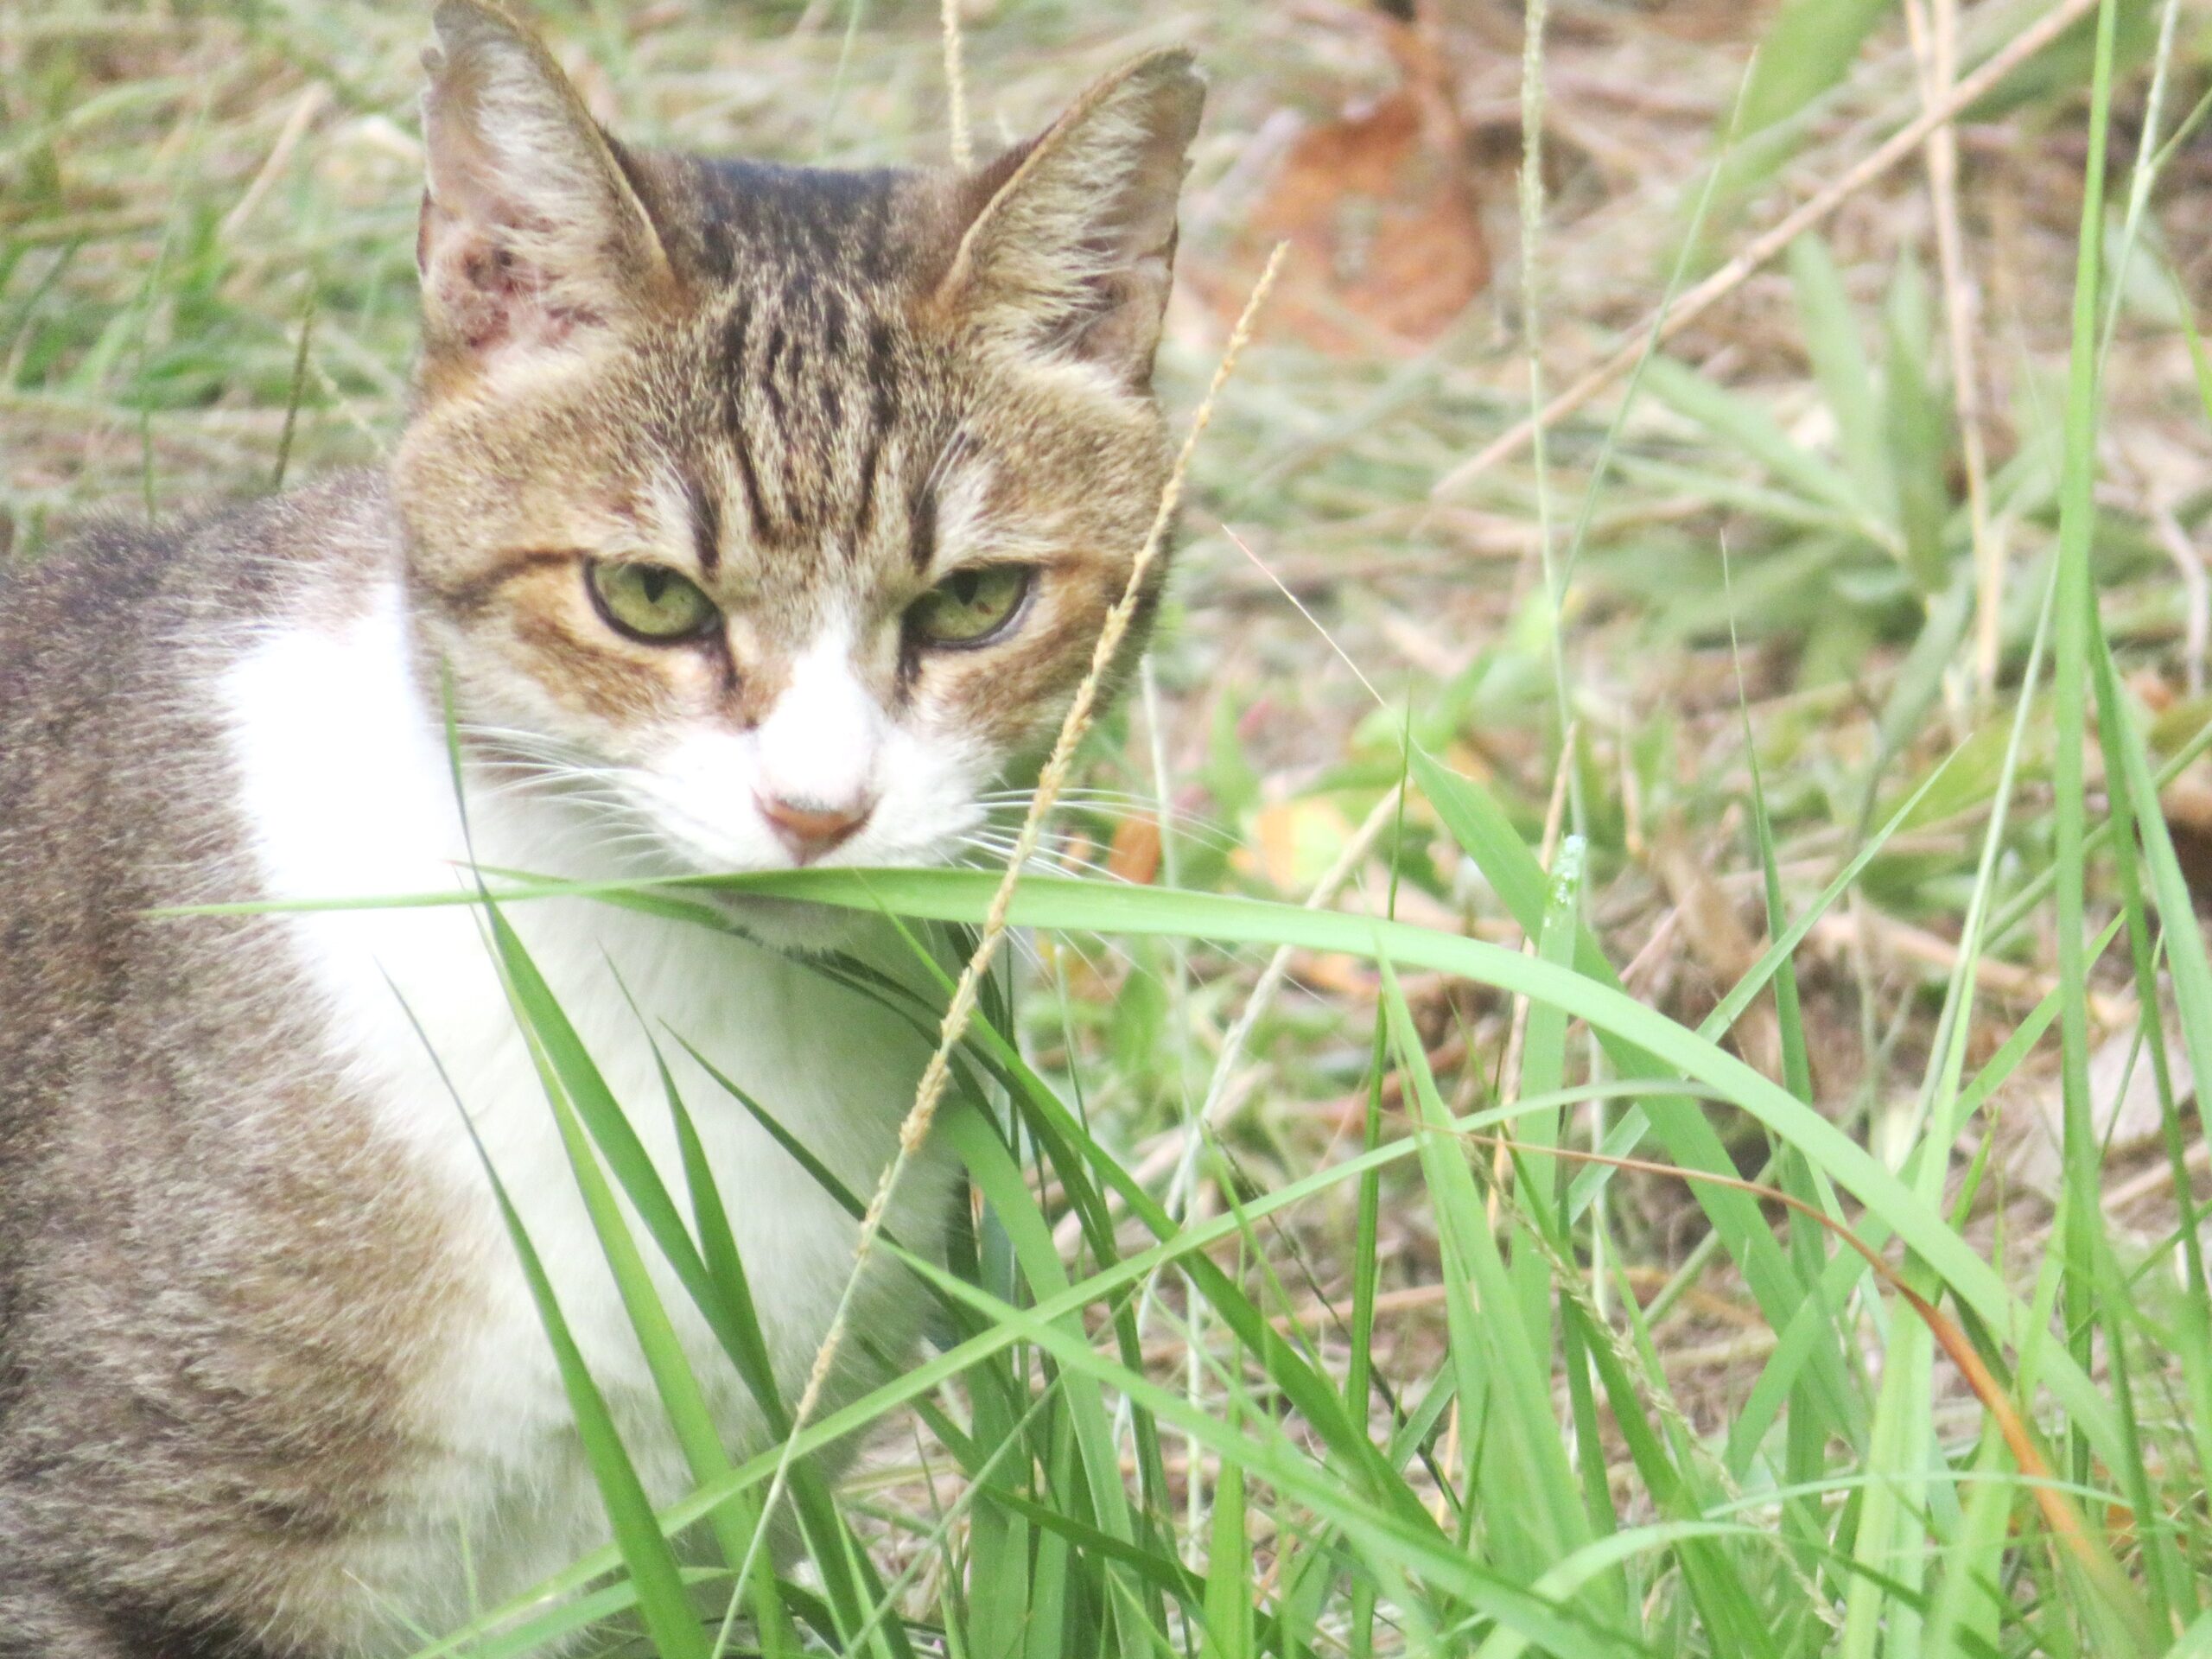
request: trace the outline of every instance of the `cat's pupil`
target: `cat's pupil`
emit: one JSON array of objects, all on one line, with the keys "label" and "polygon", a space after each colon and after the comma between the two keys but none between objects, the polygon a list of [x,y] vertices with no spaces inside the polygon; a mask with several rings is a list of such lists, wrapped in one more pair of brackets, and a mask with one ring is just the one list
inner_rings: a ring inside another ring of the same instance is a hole
[{"label": "cat's pupil", "polygon": [[956,575],[951,580],[952,594],[957,602],[964,607],[973,607],[976,603],[981,587],[981,579],[978,574],[972,572],[963,572]]},{"label": "cat's pupil", "polygon": [[658,606],[669,588],[671,573],[662,569],[648,567],[641,575],[641,584],[645,599],[650,605]]}]

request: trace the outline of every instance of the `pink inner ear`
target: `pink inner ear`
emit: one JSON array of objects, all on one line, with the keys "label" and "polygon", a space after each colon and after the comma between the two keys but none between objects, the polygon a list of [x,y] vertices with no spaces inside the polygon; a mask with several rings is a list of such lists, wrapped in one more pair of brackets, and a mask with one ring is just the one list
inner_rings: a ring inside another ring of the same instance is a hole
[{"label": "pink inner ear", "polygon": [[425,286],[453,345],[480,355],[508,346],[556,346],[578,329],[599,325],[604,318],[589,308],[558,299],[546,271],[511,245],[502,224],[474,222],[448,210],[426,194],[418,235],[417,264]]}]

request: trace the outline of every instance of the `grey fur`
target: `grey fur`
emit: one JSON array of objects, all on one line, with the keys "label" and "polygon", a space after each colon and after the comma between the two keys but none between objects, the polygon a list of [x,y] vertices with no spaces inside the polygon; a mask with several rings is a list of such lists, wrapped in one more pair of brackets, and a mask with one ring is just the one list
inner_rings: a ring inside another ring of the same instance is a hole
[{"label": "grey fur", "polygon": [[[562,683],[585,719],[607,724],[665,691],[633,664],[618,677],[574,640],[519,664],[487,645],[498,586],[554,556],[485,527],[521,499],[556,501],[572,478],[680,476],[702,580],[742,558],[760,601],[759,659],[728,670],[728,718],[741,725],[777,688],[775,617],[832,582],[864,593],[926,588],[938,465],[956,444],[992,453],[1000,482],[984,511],[1052,531],[1065,594],[1057,628],[990,663],[947,657],[922,687],[1007,753],[1048,726],[1087,663],[1096,619],[1120,591],[1166,471],[1164,431],[1146,386],[1173,249],[1173,201],[1199,95],[1186,59],[1160,53],[1094,88],[1046,136],[976,173],[833,174],[629,151],[599,132],[527,31],[481,0],[445,0],[431,99],[433,181],[421,246],[429,313],[417,408],[391,474],[351,474],[235,514],[158,531],[114,525],[0,581],[0,1659],[340,1659],[306,1614],[361,1540],[381,1533],[436,1453],[401,1407],[461,1279],[441,1205],[345,1081],[276,920],[154,917],[155,907],[258,899],[216,685],[261,632],[288,620],[342,621],[395,579],[406,593],[424,696],[442,658],[468,718],[521,674]],[[499,238],[502,159],[468,125],[483,99],[518,96],[582,219]],[[599,330],[621,335],[587,393],[542,408],[479,395],[477,355]],[[915,695],[913,660],[876,664],[887,703]],[[1105,371],[1090,378],[1024,373],[1041,353]]]},{"label": "grey fur", "polygon": [[0,585],[0,1656],[246,1656],[262,1651],[231,1630],[267,1618],[266,1589],[313,1543],[371,1515],[411,1450],[389,1408],[405,1357],[405,1306],[438,1287],[437,1227],[379,1148],[358,1141],[269,921],[154,918],[150,906],[255,896],[242,863],[208,685],[253,625],[292,607],[340,603],[393,548],[376,480],[357,474],[235,516],[165,533],[105,529]]}]

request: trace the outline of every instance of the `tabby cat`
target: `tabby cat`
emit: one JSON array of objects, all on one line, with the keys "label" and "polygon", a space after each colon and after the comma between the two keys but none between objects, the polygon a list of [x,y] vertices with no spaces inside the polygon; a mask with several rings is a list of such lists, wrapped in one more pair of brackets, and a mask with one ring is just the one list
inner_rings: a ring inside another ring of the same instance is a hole
[{"label": "tabby cat", "polygon": [[[1095,86],[1040,136],[976,170],[823,171],[637,149],[607,136],[531,33],[484,0],[446,0],[423,102],[428,175],[417,242],[424,337],[411,414],[388,467],[167,531],[109,527],[0,580],[0,1656],[22,1659],[244,1659],[404,1653],[603,1543],[607,1529],[553,1357],[469,1129],[514,1198],[579,1344],[657,1501],[689,1484],[472,907],[324,909],[181,918],[160,908],[456,892],[468,863],[576,878],[944,861],[979,824],[982,795],[1058,722],[1148,529],[1167,461],[1149,376],[1171,277],[1177,196],[1203,93],[1185,54],[1157,52]],[[795,904],[742,909],[743,937],[566,898],[507,912],[674,1190],[683,1177],[649,1034],[661,1033],[719,1174],[782,1390],[795,1398],[853,1262],[853,1222],[665,1033],[688,1039],[855,1190],[875,1185],[927,1047],[907,1022],[808,966],[806,950],[832,944],[896,972],[901,949]],[[734,1453],[766,1441],[753,1396],[672,1281],[664,1297]],[[874,1267],[857,1306],[870,1342],[837,1377],[832,1404],[911,1352],[920,1297]],[[940,1240],[953,1181],[946,1157],[925,1149],[890,1222],[910,1247]]]}]

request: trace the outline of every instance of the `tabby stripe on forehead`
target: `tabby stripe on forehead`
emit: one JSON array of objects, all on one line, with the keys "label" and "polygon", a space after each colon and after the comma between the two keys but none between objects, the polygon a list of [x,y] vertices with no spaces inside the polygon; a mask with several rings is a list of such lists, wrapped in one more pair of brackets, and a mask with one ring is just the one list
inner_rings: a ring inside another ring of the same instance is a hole
[{"label": "tabby stripe on forehead", "polygon": [[873,527],[877,479],[882,448],[892,422],[893,343],[889,326],[879,321],[869,325],[865,372],[869,389],[869,428],[861,463],[860,497],[854,522],[863,534]]},{"label": "tabby stripe on forehead", "polygon": [[938,547],[938,498],[936,480],[932,477],[918,496],[913,505],[910,550],[913,565],[918,573],[927,574],[934,562]]},{"label": "tabby stripe on forehead", "polygon": [[732,423],[731,438],[747,501],[749,518],[755,535],[763,542],[772,542],[777,539],[764,499],[748,440],[742,425],[741,416]]},{"label": "tabby stripe on forehead", "polygon": [[717,574],[721,563],[721,528],[719,506],[712,494],[699,480],[691,478],[684,482],[688,510],[696,558],[702,575],[710,578]]},{"label": "tabby stripe on forehead", "polygon": [[761,387],[769,402],[772,416],[779,425],[783,423],[785,412],[784,393],[779,380],[779,367],[787,343],[785,328],[779,322],[772,330],[760,377]]},{"label": "tabby stripe on forehead", "polygon": [[970,441],[967,428],[959,425],[953,429],[939,450],[912,504],[910,553],[916,571],[926,574],[934,561],[938,547],[939,493],[944,480],[967,452]]},{"label": "tabby stripe on forehead", "polygon": [[741,300],[732,309],[725,328],[725,359],[733,372],[726,407],[726,428],[742,483],[752,532],[764,541],[772,539],[768,518],[745,423],[744,402],[749,378],[747,359],[751,309],[749,302]]}]

